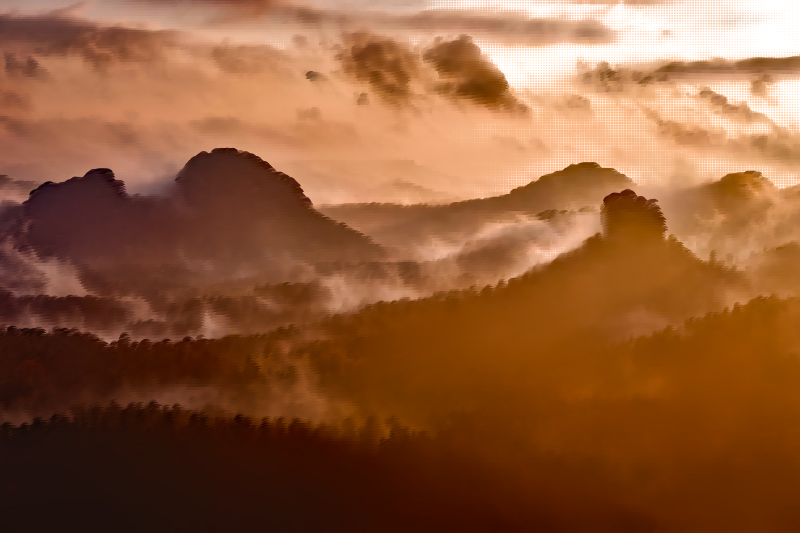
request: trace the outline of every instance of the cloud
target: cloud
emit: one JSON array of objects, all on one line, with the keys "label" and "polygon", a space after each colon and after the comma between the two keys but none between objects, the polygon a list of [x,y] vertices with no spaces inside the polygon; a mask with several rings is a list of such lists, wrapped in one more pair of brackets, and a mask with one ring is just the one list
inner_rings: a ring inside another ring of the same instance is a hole
[{"label": "cloud", "polygon": [[269,16],[284,22],[299,24],[315,24],[323,22],[344,22],[349,19],[343,12],[329,11],[279,0],[124,0],[129,4],[150,7],[179,8],[183,9],[192,8],[208,8],[216,13],[208,21],[212,25],[242,22]]},{"label": "cloud", "polygon": [[462,99],[492,108],[502,108],[522,111],[527,108],[516,99],[504,74],[484,56],[480,49],[469,36],[463,35],[458,38],[450,41],[439,39],[423,53],[423,59],[432,64],[438,73],[441,80],[437,88],[439,92],[452,98]]},{"label": "cloud", "polygon": [[186,8],[191,7],[202,7],[206,6],[226,11],[237,12],[242,14],[246,13],[252,16],[262,15],[291,5],[279,0],[127,0],[127,3],[134,4],[141,4],[149,6],[176,7]]},{"label": "cloud", "polygon": [[[157,31],[119,26],[108,26],[75,17],[68,12],[64,13],[56,11],[41,15],[22,15],[0,14],[0,45],[17,47],[23,51],[41,56],[76,55],[96,68],[101,69],[114,62],[150,62],[162,56],[163,50],[176,44],[179,33],[172,31]],[[30,58],[24,65],[17,65],[12,58],[13,69],[23,73],[27,70],[35,70]],[[9,56],[6,56],[6,70],[9,70]]]},{"label": "cloud", "polygon": [[747,53],[754,54],[763,53],[788,52],[797,53],[800,43],[796,30],[800,17],[800,3],[796,0],[789,0],[780,2],[740,2],[739,7],[746,15],[755,14],[761,16],[761,21],[746,25],[731,34],[729,39],[743,48]]},{"label": "cloud", "polygon": [[[595,160],[651,182],[665,177],[676,146],[638,115],[635,98],[651,98],[647,105],[670,101],[672,85],[648,85],[646,91],[625,93],[620,106],[609,103],[620,95],[594,92],[581,85],[542,91],[521,85],[508,92],[531,107],[530,115],[513,123],[502,114],[483,112],[481,89],[497,87],[492,97],[501,95],[505,84],[520,83],[509,76],[504,84],[499,76],[510,65],[505,54],[477,42],[485,51],[480,64],[463,40],[451,37],[440,40],[441,50],[460,62],[459,71],[437,71],[435,62],[421,59],[431,44],[412,45],[400,32],[388,32],[374,62],[362,61],[367,80],[376,70],[384,82],[376,87],[336,72],[331,46],[315,44],[315,33],[308,31],[310,45],[279,50],[265,45],[181,41],[175,48],[162,50],[163,61],[140,68],[117,68],[110,77],[97,75],[70,57],[40,56],[30,50],[14,52],[17,66],[32,56],[49,74],[48,83],[37,83],[22,75],[0,79],[3,101],[0,140],[7,148],[0,156],[0,172],[20,179],[60,181],[64,175],[80,175],[93,166],[112,167],[133,189],[158,178],[163,185],[192,154],[210,145],[235,145],[251,151],[262,151],[301,181],[317,202],[400,201],[401,193],[390,189],[383,170],[367,168],[369,164],[311,165],[310,160],[356,160],[368,152],[371,160],[412,159],[432,171],[405,181],[452,196],[500,194],[526,181],[525,175],[541,175],[576,161]],[[664,115],[687,140],[683,156],[704,158],[714,153],[729,153],[715,132],[746,127],[735,115],[691,92],[682,102],[702,111],[690,120]],[[740,139],[750,147],[738,153],[761,157],[760,145],[772,153],[792,154],[787,138],[759,139],[753,135]],[[383,105],[395,79],[401,87],[404,74],[408,76],[409,107],[396,109]],[[682,127],[702,136],[704,130],[712,136],[706,153]],[[326,83],[310,82],[304,74],[314,71],[326,77]],[[404,51],[414,56],[409,64],[393,60]],[[443,105],[445,99],[460,103],[456,106]],[[47,157],[41,157],[41,146],[47,146]],[[703,166],[704,178],[714,175]],[[707,124],[725,123],[721,129]]]},{"label": "cloud", "polygon": [[10,90],[0,90],[0,113],[7,111],[13,111],[17,110],[26,111],[32,108],[31,100],[26,96],[16,91]]},{"label": "cloud", "polygon": [[256,18],[264,18],[296,25],[337,25],[350,31],[368,28],[373,31],[388,30],[443,34],[462,33],[490,35],[505,42],[523,43],[531,45],[551,44],[562,42],[587,43],[608,43],[615,40],[617,34],[602,22],[593,19],[573,20],[562,18],[534,18],[513,14],[487,14],[474,10],[440,9],[426,9],[410,14],[401,14],[378,11],[337,10],[305,6],[299,3],[277,0],[127,0],[128,3],[175,8],[209,8],[219,13],[211,18],[211,24],[223,24],[249,22]]},{"label": "cloud", "polygon": [[287,73],[291,72],[288,66],[289,60],[288,56],[279,50],[268,46],[258,45],[226,45],[222,46],[215,46],[210,49],[210,56],[218,67],[224,72],[232,74],[254,74],[268,72],[280,72]]},{"label": "cloud", "polygon": [[35,58],[30,56],[23,60],[13,53],[8,52],[4,54],[4,69],[7,76],[12,77],[43,78],[47,75],[45,71]]},{"label": "cloud", "polygon": [[649,72],[641,70],[623,67],[612,68],[608,62],[603,61],[591,70],[581,73],[580,79],[584,87],[590,87],[601,92],[621,92],[637,86],[644,87],[663,83],[669,81],[668,75],[661,73]]},{"label": "cloud", "polygon": [[513,94],[505,76],[482,52],[469,36],[464,35],[452,40],[437,38],[431,46],[419,51],[395,39],[364,32],[344,34],[342,49],[336,55],[345,72],[359,81],[367,83],[377,94],[394,103],[401,103],[429,92],[435,92],[450,99],[468,101],[474,104],[492,109],[523,111],[528,110]]},{"label": "cloud", "polygon": [[511,15],[487,15],[474,11],[460,10],[425,10],[412,15],[376,17],[373,22],[377,24],[385,23],[387,27],[395,27],[413,31],[444,33],[467,33],[473,35],[487,34],[503,42],[532,45],[543,44],[551,44],[563,42],[600,44],[614,42],[617,33],[601,22],[593,19],[575,20],[556,18],[533,18]]},{"label": "cloud", "polygon": [[718,58],[711,60],[682,62],[682,61],[670,62],[659,67],[655,71],[656,73],[671,74],[719,74],[742,73],[754,74],[771,73],[795,73],[800,72],[800,56],[788,56],[786,57],[753,57],[734,61]]},{"label": "cloud", "polygon": [[[719,153],[740,159],[756,158],[774,165],[791,166],[800,161],[800,136],[795,132],[778,126],[762,115],[755,113],[747,115],[748,108],[723,103],[722,99],[717,98],[717,103],[712,105],[720,106],[726,115],[732,114],[750,121],[757,119],[767,123],[769,130],[765,133],[745,133],[738,135],[731,135],[722,127],[711,127],[692,122],[684,122],[665,119],[657,112],[645,109],[645,115],[656,124],[658,135],[679,145],[701,151],[705,154]],[[706,93],[705,97],[711,99],[712,91]]]},{"label": "cloud", "polygon": [[726,136],[724,131],[720,130],[710,130],[698,125],[686,124],[678,121],[666,120],[656,116],[655,121],[658,126],[658,134],[673,141],[679,145],[688,146],[696,148],[710,148],[723,145]]},{"label": "cloud", "polygon": [[263,138],[267,138],[276,143],[283,142],[288,143],[292,141],[286,136],[282,136],[278,130],[262,125],[246,122],[236,117],[228,116],[230,117],[209,117],[192,121],[190,124],[193,128],[203,133],[228,135],[235,134],[251,135]]},{"label": "cloud", "polygon": [[770,134],[760,134],[743,136],[732,139],[728,142],[728,148],[733,152],[757,153],[765,158],[770,159],[782,164],[796,164],[800,159],[800,138],[795,134],[776,129]]},{"label": "cloud", "polygon": [[344,33],[341,51],[336,54],[336,58],[341,64],[343,71],[359,81],[367,83],[377,93],[386,99],[395,102],[407,100],[412,94],[412,82],[418,82],[423,70],[421,58],[408,46],[393,39],[364,32]]},{"label": "cloud", "polygon": [[699,92],[698,96],[702,99],[706,100],[720,113],[732,118],[748,122],[760,121],[769,124],[773,124],[772,120],[762,113],[752,111],[745,101],[737,105],[729,103],[728,98],[706,87]]}]

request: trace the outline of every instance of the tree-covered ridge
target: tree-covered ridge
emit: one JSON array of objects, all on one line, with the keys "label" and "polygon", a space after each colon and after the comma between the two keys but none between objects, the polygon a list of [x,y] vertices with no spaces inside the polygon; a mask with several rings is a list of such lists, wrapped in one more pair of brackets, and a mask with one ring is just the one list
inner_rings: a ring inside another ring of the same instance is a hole
[{"label": "tree-covered ridge", "polygon": [[117,341],[109,343],[92,334],[58,327],[49,333],[41,328],[16,328],[12,326],[0,332],[0,368],[0,405],[7,409],[27,408],[34,412],[58,410],[73,403],[75,398],[113,398],[123,387],[144,388],[165,385],[214,385],[225,389],[246,391],[248,387],[266,388],[270,377],[291,379],[290,365],[276,363],[277,376],[270,374],[270,368],[256,363],[256,358],[269,358],[271,347],[281,338],[283,330],[276,331],[268,340],[265,336],[230,336],[220,339],[185,339],[174,342],[168,339],[158,342],[148,340],[132,341],[125,334]]},{"label": "tree-covered ridge", "polygon": [[420,300],[375,304],[354,315],[333,317],[326,323],[327,339],[296,348],[298,353],[309,353],[323,376],[337,375],[330,383],[359,396],[363,405],[384,405],[390,413],[412,401],[418,414],[432,407],[443,410],[477,406],[496,399],[509,380],[521,387],[549,387],[548,368],[564,364],[581,366],[573,357],[637,331],[657,329],[723,307],[730,292],[743,291],[748,287],[740,274],[715,263],[701,261],[674,238],[620,239],[614,236],[597,235],[587,240],[583,246],[529,272],[492,287],[444,293]]},{"label": "tree-covered ridge", "polygon": [[[80,502],[103,502],[117,510],[139,506],[142,521],[166,520],[169,525],[209,521],[209,531],[220,530],[220,520],[242,525],[265,515],[258,510],[271,509],[272,524],[291,524],[305,531],[320,526],[311,519],[325,509],[328,530],[370,528],[380,517],[395,516],[389,527],[401,529],[427,516],[421,530],[512,531],[543,528],[550,531],[703,531],[715,525],[742,532],[760,523],[763,531],[785,531],[800,518],[790,498],[799,487],[800,462],[794,421],[800,414],[800,400],[795,385],[800,376],[800,338],[794,325],[800,317],[800,299],[758,298],[747,304],[686,321],[681,326],[623,342],[581,347],[565,344],[547,354],[550,364],[515,364],[498,351],[486,356],[499,367],[486,380],[506,375],[487,396],[478,384],[461,382],[458,390],[437,375],[444,392],[484,400],[444,416],[427,432],[417,432],[396,420],[315,424],[278,417],[262,419],[141,404],[77,407],[67,414],[0,429],[0,467],[9,481],[0,486],[5,507],[29,501],[39,483],[57,492],[71,482]],[[199,500],[209,504],[187,517],[179,509]],[[425,389],[413,382],[404,399],[419,409],[412,396]],[[171,492],[175,508],[154,503]],[[455,360],[450,365],[454,375],[469,361]],[[436,371],[430,365],[418,367],[420,376]],[[96,486],[120,488],[99,495]],[[42,466],[72,464],[68,471]],[[362,501],[360,513],[346,502]],[[284,504],[296,510],[291,513],[276,509]],[[405,510],[397,516],[399,501]]]},{"label": "tree-covered ridge", "polygon": [[[4,379],[3,400],[8,407],[17,402],[35,401],[39,406],[54,406],[79,390],[95,390],[103,399],[123,385],[166,384],[192,384],[267,389],[273,377],[265,370],[275,364],[279,377],[290,367],[306,361],[331,391],[377,409],[395,409],[394,400],[364,399],[359,396],[369,390],[402,398],[412,383],[424,383],[415,396],[420,403],[447,394],[439,382],[461,387],[477,382],[491,388],[496,384],[486,377],[524,361],[549,362],[548,352],[581,342],[586,346],[611,341],[626,333],[638,312],[657,325],[671,323],[721,307],[726,291],[743,286],[739,274],[698,259],[674,239],[625,240],[597,234],[578,249],[524,275],[481,290],[451,291],[418,300],[379,303],[352,315],[338,315],[302,330],[284,328],[268,334],[173,342],[131,342],[127,339],[108,344],[96,337],[61,328],[48,335],[43,329],[8,329],[0,338],[9,355],[1,360]],[[36,386],[22,366],[36,366]],[[69,378],[78,366],[82,375]],[[456,358],[460,371],[451,372]]]}]

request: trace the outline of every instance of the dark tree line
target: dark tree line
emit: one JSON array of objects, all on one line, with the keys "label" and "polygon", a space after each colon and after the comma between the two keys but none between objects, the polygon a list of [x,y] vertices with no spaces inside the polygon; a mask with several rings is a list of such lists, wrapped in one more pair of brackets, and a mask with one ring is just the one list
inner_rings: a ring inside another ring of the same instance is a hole
[{"label": "dark tree line", "polygon": [[[605,497],[592,502],[584,492],[558,502],[547,484],[560,474],[570,472],[569,465],[546,472],[523,492],[462,456],[452,439],[415,433],[390,420],[387,426],[365,424],[359,431],[278,418],[257,420],[244,417],[216,417],[157,404],[120,406],[114,402],[106,407],[92,406],[15,427],[7,424],[0,427],[0,492],[4,531],[32,531],[48,527],[79,528],[84,531],[192,531],[219,532],[252,529],[274,531],[550,531],[652,531],[652,521]],[[375,429],[390,429],[383,438]]]}]

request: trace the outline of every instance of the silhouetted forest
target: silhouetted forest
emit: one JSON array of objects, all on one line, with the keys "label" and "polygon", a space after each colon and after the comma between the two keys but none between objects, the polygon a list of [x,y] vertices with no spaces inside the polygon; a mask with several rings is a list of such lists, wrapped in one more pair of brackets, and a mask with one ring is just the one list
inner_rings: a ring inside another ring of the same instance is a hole
[{"label": "silhouetted forest", "polygon": [[[601,480],[604,472],[542,454],[536,457],[541,469],[522,495],[514,483],[465,456],[457,431],[444,432],[436,436],[411,431],[392,419],[383,424],[372,418],[360,427],[349,421],[339,426],[306,423],[297,419],[217,416],[152,403],[141,404],[75,407],[70,413],[15,426],[4,424],[0,430],[0,470],[4,531],[26,531],[80,524],[84,530],[99,531],[110,526],[116,531],[235,531],[252,528],[282,531],[442,531],[515,531],[520,530],[575,531],[651,531],[653,521],[591,487],[567,493],[556,486],[560,477],[581,474]],[[37,512],[38,502],[47,502],[47,513]]]}]

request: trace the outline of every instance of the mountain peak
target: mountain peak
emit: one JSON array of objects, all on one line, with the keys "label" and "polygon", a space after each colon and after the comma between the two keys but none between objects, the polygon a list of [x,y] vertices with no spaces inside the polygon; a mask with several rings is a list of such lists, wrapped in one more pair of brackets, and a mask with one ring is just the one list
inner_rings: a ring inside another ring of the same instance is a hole
[{"label": "mountain peak", "polygon": [[43,183],[31,191],[29,201],[25,203],[30,206],[34,202],[41,201],[41,197],[44,192],[59,190],[60,197],[66,194],[93,195],[97,197],[110,195],[122,198],[127,196],[124,182],[116,179],[113,171],[107,168],[98,168],[88,171],[83,177],[74,177],[60,183],[49,181]]},{"label": "mountain peak", "polygon": [[225,203],[225,198],[246,204],[257,202],[268,202],[273,205],[279,205],[289,201],[293,204],[299,203],[306,207],[311,207],[312,203],[296,180],[286,174],[279,172],[270,164],[254,154],[234,148],[215,148],[210,153],[204,151],[191,158],[179,173],[176,179],[179,190],[189,202],[207,205]]},{"label": "mountain peak", "polygon": [[733,196],[750,197],[772,192],[777,189],[773,183],[759,172],[752,170],[747,171],[727,174],[716,183],[711,185],[716,189],[719,194]]},{"label": "mountain peak", "polygon": [[602,209],[603,226],[606,237],[638,237],[663,239],[667,230],[666,221],[656,199],[650,199],[637,195],[632,189],[626,189],[618,193],[611,193],[604,198]]},{"label": "mountain peak", "polygon": [[576,163],[568,165],[564,170],[579,170],[598,169],[602,168],[600,164],[596,162],[582,162],[580,163]]},{"label": "mountain peak", "polygon": [[578,207],[594,204],[600,200],[608,191],[633,186],[634,182],[623,174],[612,168],[603,167],[593,161],[569,165],[563,169],[542,176],[538,179],[527,184],[514,189],[502,197],[507,201],[534,212],[557,207],[561,208]]}]

